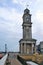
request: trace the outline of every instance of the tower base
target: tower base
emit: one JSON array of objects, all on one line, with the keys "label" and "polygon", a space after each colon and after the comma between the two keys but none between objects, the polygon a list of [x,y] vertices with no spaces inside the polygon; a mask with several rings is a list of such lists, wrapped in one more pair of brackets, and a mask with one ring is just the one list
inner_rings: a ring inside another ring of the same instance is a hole
[{"label": "tower base", "polygon": [[36,39],[32,39],[30,40],[26,39],[22,39],[19,41],[20,45],[20,53],[23,54],[32,54],[36,52]]}]

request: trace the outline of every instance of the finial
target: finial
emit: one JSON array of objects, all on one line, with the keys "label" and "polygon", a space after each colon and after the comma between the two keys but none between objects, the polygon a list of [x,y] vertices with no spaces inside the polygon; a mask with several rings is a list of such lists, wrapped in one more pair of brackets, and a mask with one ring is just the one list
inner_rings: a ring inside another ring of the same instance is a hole
[{"label": "finial", "polygon": [[27,4],[26,7],[27,8],[30,6]]}]

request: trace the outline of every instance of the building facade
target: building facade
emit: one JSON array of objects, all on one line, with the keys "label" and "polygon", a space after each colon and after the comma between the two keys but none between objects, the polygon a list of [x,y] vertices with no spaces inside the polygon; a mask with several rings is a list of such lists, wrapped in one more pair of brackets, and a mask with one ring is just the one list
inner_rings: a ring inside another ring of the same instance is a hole
[{"label": "building facade", "polygon": [[23,37],[24,38],[20,39],[19,44],[20,42],[20,53],[23,54],[32,54],[36,52],[36,39],[32,39],[32,26],[31,17],[30,10],[26,8],[24,11],[23,18],[23,22],[22,26],[23,30]]},{"label": "building facade", "polygon": [[43,53],[43,41],[41,41],[40,44],[40,52]]}]

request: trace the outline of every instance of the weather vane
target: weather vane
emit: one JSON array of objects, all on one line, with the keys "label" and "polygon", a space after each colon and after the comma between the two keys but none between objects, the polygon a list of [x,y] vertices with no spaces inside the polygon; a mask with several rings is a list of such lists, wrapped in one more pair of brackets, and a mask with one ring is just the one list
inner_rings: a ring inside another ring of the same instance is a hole
[{"label": "weather vane", "polygon": [[30,6],[27,4],[26,7],[27,8]]}]

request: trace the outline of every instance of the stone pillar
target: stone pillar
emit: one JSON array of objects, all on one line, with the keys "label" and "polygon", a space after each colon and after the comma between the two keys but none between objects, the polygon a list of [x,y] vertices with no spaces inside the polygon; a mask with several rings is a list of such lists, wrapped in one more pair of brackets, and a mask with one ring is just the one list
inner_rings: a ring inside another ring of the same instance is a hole
[{"label": "stone pillar", "polygon": [[22,42],[21,44],[21,55],[23,53]]},{"label": "stone pillar", "polygon": [[21,43],[19,46],[19,51],[21,54]]},{"label": "stone pillar", "polygon": [[33,43],[32,45],[32,55],[33,53]]},{"label": "stone pillar", "polygon": [[26,55],[26,42],[24,45],[24,52]]},{"label": "stone pillar", "polygon": [[35,45],[35,54],[36,52],[36,43]]}]

